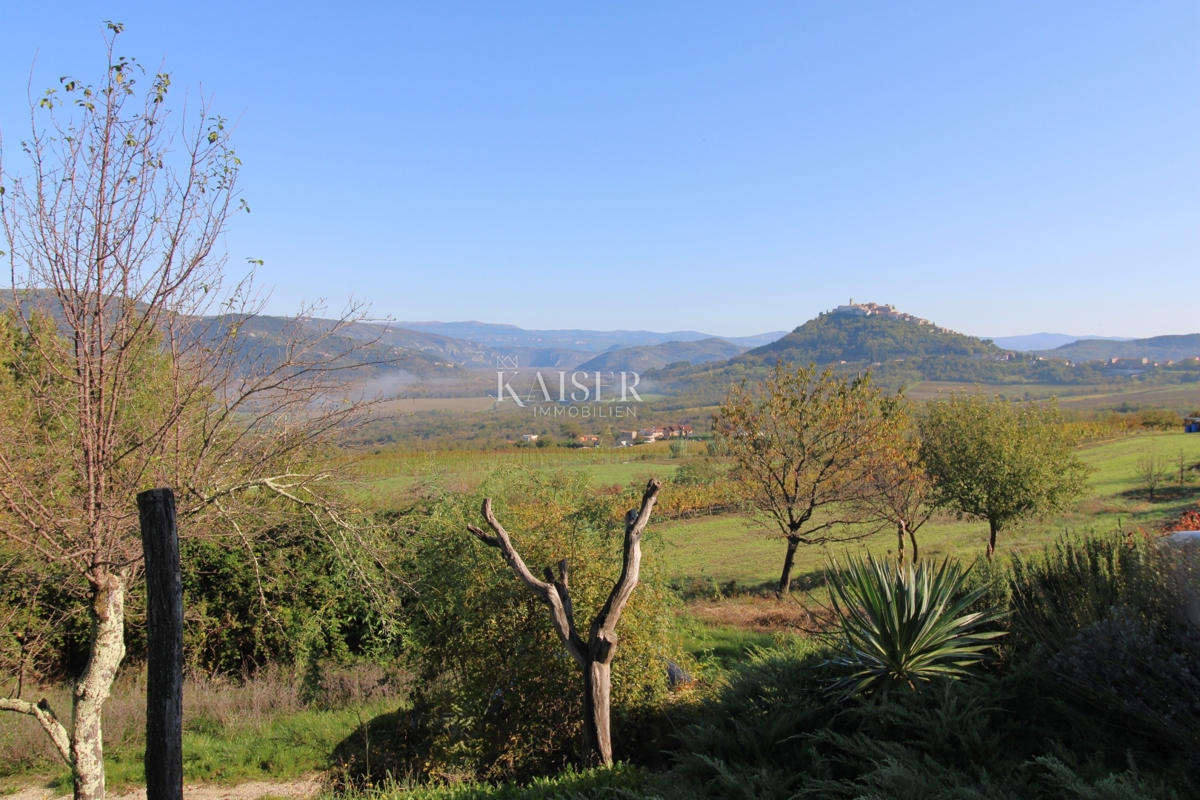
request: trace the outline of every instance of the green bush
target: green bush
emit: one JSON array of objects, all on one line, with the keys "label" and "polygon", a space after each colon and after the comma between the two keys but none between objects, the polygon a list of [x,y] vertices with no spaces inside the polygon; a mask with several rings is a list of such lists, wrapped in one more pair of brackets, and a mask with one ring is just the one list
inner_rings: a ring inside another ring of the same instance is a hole
[{"label": "green bush", "polygon": [[1058,702],[1058,688],[1043,678],[1036,664],[1025,661],[975,681],[938,681],[924,691],[883,693],[846,700],[825,691],[835,673],[828,653],[803,643],[789,651],[760,652],[751,662],[741,667],[713,699],[704,704],[699,720],[681,732],[678,773],[706,797],[742,800],[809,798],[877,798],[881,800],[924,800],[928,798],[987,798],[1021,800],[1028,798],[1180,798],[1196,796],[1196,785],[1180,758],[1166,764],[1156,757],[1154,746],[1110,729]]},{"label": "green bush", "polygon": [[[478,524],[481,499],[488,495],[522,557],[534,572],[565,557],[570,563],[572,601],[578,625],[585,629],[604,601],[621,568],[623,508],[617,507],[617,497],[594,492],[579,471],[564,471],[545,478],[524,470],[494,472],[474,494],[432,497],[413,524],[411,555],[405,573],[414,576],[407,655],[415,675],[412,710],[404,713],[390,756],[379,756],[377,764],[391,758],[393,774],[497,779],[551,774],[577,761],[580,735],[582,676],[553,630],[547,609],[515,577],[496,550],[482,546],[466,532],[467,523]],[[683,662],[682,646],[673,629],[672,595],[667,591],[652,531],[645,538],[641,580],[618,626],[620,642],[613,668],[614,742],[618,759],[635,755],[622,750],[624,722],[638,717],[645,726],[647,709],[666,702],[668,662]]]},{"label": "green bush", "polygon": [[1018,560],[1010,574],[994,563],[969,581],[971,595],[990,585],[987,595],[975,599],[974,611],[1008,600],[1010,632],[997,660],[984,665],[972,682],[934,679],[921,690],[841,698],[826,691],[831,682],[847,677],[835,651],[805,642],[785,651],[762,652],[737,670],[682,732],[678,772],[707,796],[721,798],[1030,798],[1179,798],[1200,796],[1200,766],[1195,758],[1200,702],[1200,663],[1195,635],[1179,616],[1176,563],[1150,542],[1117,535],[1065,539],[1038,557]]},{"label": "green bush", "polygon": [[1108,723],[1131,730],[1165,748],[1179,752],[1194,752],[1200,745],[1200,635],[1185,619],[1178,569],[1180,554],[1165,549],[1143,536],[1110,535],[1063,539],[1045,550],[1040,558],[1014,561],[1012,583],[1014,645],[1041,655],[1054,682],[1075,701]]}]

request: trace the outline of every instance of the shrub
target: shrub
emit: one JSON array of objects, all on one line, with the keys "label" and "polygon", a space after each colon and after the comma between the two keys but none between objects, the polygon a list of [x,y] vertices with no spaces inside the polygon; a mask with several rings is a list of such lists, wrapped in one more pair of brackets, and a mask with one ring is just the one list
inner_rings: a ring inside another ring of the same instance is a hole
[{"label": "shrub", "polygon": [[1082,798],[1175,800],[1197,794],[1180,761],[1155,765],[1154,746],[1098,725],[1096,717],[1075,714],[1058,702],[1058,688],[1043,679],[1036,664],[1026,661],[1009,664],[1007,671],[986,673],[977,681],[936,681],[927,691],[879,693],[844,700],[824,691],[832,674],[828,655],[808,643],[786,651],[759,652],[751,662],[740,667],[714,698],[704,704],[700,718],[682,731],[678,770],[704,797],[740,800],[811,798],[871,798],[881,800],[924,800],[928,798]]},{"label": "shrub", "polygon": [[1033,561],[1015,560],[1012,581],[1014,643],[1025,650],[1043,654],[1050,677],[1073,701],[1096,714],[1105,724],[1136,732],[1142,737],[1177,752],[1194,751],[1200,744],[1200,639],[1184,613],[1186,581],[1193,577],[1184,561],[1190,554],[1170,552],[1143,536],[1108,535],[1078,539],[1065,537]]},{"label": "shrub", "polygon": [[839,656],[836,662],[854,671],[839,683],[855,692],[906,685],[915,690],[917,681],[927,683],[936,677],[957,678],[967,675],[966,666],[988,658],[992,640],[1002,635],[1004,631],[982,629],[1003,615],[993,610],[969,611],[970,607],[986,594],[987,586],[963,592],[970,570],[963,570],[959,563],[946,558],[938,568],[929,561],[895,567],[870,555],[864,560],[850,558],[844,571],[835,566],[829,571],[831,598],[840,618]]},{"label": "shrub", "polygon": [[[493,473],[474,494],[433,498],[413,522],[411,561],[405,572],[415,576],[407,653],[415,676],[412,709],[395,722],[397,738],[391,772],[422,777],[452,776],[482,779],[517,778],[552,773],[576,761],[580,734],[582,676],[552,629],[545,607],[516,580],[508,566],[466,532],[467,522],[477,523],[481,498],[488,495],[531,570],[564,558],[570,562],[572,600],[580,625],[591,620],[606,597],[621,567],[622,527],[619,497],[592,492],[583,473],[564,471],[545,478],[521,469]],[[621,758],[622,721],[667,697],[667,664],[685,659],[673,630],[672,596],[666,589],[651,533],[645,536],[642,580],[625,610],[618,631],[621,638],[613,668],[614,747]]]}]

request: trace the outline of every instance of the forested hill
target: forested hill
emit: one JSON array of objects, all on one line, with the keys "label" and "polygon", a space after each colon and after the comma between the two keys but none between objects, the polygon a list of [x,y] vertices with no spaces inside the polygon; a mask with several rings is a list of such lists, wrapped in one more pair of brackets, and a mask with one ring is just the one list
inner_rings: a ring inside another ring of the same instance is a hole
[{"label": "forested hill", "polygon": [[991,342],[926,324],[874,315],[868,316],[830,313],[819,315],[776,342],[752,350],[732,360],[743,363],[772,365],[777,361],[826,364],[831,363],[885,362],[920,356],[951,356],[982,357],[1004,353]]},{"label": "forested hill", "polygon": [[1168,335],[1132,340],[1116,340],[1094,339],[1077,341],[1052,350],[1042,351],[1040,355],[1073,361],[1104,360],[1115,358],[1145,358],[1155,361],[1180,360],[1200,356],[1200,334]]},{"label": "forested hill", "polygon": [[[870,372],[875,382],[889,388],[910,387],[925,381],[1012,385],[1019,384],[1094,385],[1133,381],[1174,382],[1196,379],[1196,365],[1155,368],[1137,376],[1118,372],[1102,362],[1070,363],[1062,359],[1015,353],[997,347],[992,341],[957,333],[901,315],[828,313],[817,316],[781,339],[725,361],[686,366],[674,363],[642,375],[654,392],[673,397],[669,402],[683,408],[720,403],[733,383],[761,380],[777,362],[805,365],[811,362],[845,372]],[[1052,353],[1061,354],[1067,348],[1059,348]]]}]

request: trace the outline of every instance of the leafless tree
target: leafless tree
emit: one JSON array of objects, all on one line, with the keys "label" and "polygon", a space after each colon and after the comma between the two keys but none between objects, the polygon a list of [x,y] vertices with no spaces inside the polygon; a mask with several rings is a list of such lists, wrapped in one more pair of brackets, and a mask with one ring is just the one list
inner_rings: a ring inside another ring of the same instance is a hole
[{"label": "leafless tree", "polygon": [[1155,449],[1151,448],[1138,457],[1135,467],[1135,473],[1140,484],[1147,490],[1149,502],[1154,502],[1156,490],[1170,478],[1171,466]]},{"label": "leafless tree", "polygon": [[519,580],[550,607],[552,624],[567,650],[581,669],[583,677],[584,742],[587,761],[595,766],[612,764],[610,717],[611,691],[611,667],[618,642],[616,628],[622,613],[638,583],[641,559],[641,536],[648,522],[662,484],[653,478],[647,486],[639,509],[626,513],[622,570],[605,603],[591,624],[588,639],[582,639],[576,624],[570,596],[568,561],[559,561],[557,580],[549,566],[544,569],[545,582],[537,579],[529,570],[512,544],[508,534],[493,514],[490,497],[483,502],[482,514],[494,536],[473,525],[467,527],[481,542],[498,549]]},{"label": "leafless tree", "polygon": [[374,359],[372,343],[343,336],[345,328],[363,317],[361,307],[351,306],[334,324],[309,325],[312,306],[267,336],[247,336],[242,329],[263,305],[248,279],[227,287],[220,244],[229,219],[244,204],[236,190],[239,161],[230,145],[230,129],[203,98],[174,119],[168,109],[169,74],[147,74],[134,59],[116,56],[114,46],[122,27],[109,22],[105,77],[95,86],[70,78],[30,102],[30,136],[20,143],[28,169],[17,173],[0,159],[0,223],[11,274],[10,306],[3,323],[4,401],[0,410],[0,534],[21,554],[68,567],[86,588],[91,626],[90,657],[74,688],[71,730],[62,724],[46,702],[29,702],[17,694],[0,700],[0,709],[28,714],[38,719],[74,773],[76,798],[103,799],[102,709],[124,655],[125,590],[138,575],[141,554],[134,495],[141,489],[166,484],[178,490],[183,533],[225,531],[252,546],[253,524],[283,503],[311,515],[336,537],[348,524],[322,494],[329,474],[312,466],[314,457],[340,429],[363,420],[364,400],[343,389],[349,371]]}]

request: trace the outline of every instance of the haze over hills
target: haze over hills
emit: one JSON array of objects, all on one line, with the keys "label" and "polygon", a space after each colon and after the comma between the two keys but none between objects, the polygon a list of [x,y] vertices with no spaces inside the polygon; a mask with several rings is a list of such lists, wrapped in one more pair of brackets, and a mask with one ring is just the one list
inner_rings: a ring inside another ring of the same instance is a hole
[{"label": "haze over hills", "polygon": [[656,332],[650,331],[599,331],[578,329],[558,330],[527,330],[512,325],[485,323],[473,321],[457,322],[402,322],[392,323],[395,327],[461,339],[485,345],[532,348],[538,349],[557,348],[595,353],[617,348],[662,344],[670,342],[686,342],[717,338],[747,347],[756,347],[782,337],[787,331],[779,331],[743,337],[716,337],[712,334],[693,331]]}]

